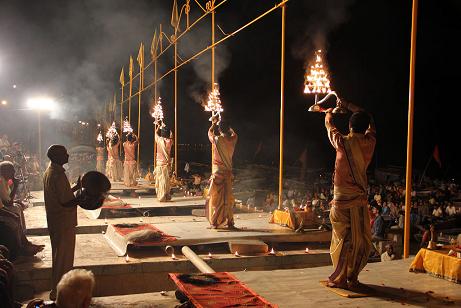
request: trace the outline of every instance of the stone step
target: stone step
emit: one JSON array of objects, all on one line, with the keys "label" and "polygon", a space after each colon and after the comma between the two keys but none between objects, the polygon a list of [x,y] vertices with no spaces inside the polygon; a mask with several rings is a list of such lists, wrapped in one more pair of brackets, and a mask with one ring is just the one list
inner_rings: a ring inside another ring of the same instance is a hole
[{"label": "stone step", "polygon": [[[125,258],[119,258],[117,263],[100,264],[88,262],[76,262],[75,268],[84,268],[93,272],[96,278],[96,287],[94,291],[94,296],[102,296],[123,295],[137,293],[168,291],[174,290],[176,286],[168,279],[168,273],[192,273],[198,270],[183,255],[177,254],[175,260],[164,256],[144,260],[140,258],[130,257],[127,262]],[[279,252],[275,255],[262,254],[254,256],[241,255],[237,257],[228,253],[220,254],[213,254],[211,258],[206,254],[201,256],[210,267],[217,271],[227,271],[231,272],[240,271],[287,269],[292,268],[304,268],[322,266],[330,264],[330,258],[329,251],[325,249],[311,249],[309,253],[302,251]],[[38,268],[23,268],[17,265],[15,292],[19,300],[31,299],[37,294],[49,290],[51,285],[51,268],[50,265]]]}]

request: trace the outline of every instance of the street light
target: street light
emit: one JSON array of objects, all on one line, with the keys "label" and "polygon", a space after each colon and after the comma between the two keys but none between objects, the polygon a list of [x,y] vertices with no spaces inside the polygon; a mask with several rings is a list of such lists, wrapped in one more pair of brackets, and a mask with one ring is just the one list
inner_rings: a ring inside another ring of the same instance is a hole
[{"label": "street light", "polygon": [[43,110],[50,111],[55,109],[56,108],[56,104],[54,100],[50,98],[44,97],[41,97],[37,98],[31,98],[27,100],[27,105],[29,109],[42,111]]},{"label": "street light", "polygon": [[38,114],[38,152],[39,164],[39,168],[41,171],[42,153],[42,149],[41,122],[41,112],[44,111],[51,111],[56,109],[56,103],[53,99],[46,97],[37,97],[35,98],[31,98],[27,100],[27,107],[31,110],[36,110]]}]

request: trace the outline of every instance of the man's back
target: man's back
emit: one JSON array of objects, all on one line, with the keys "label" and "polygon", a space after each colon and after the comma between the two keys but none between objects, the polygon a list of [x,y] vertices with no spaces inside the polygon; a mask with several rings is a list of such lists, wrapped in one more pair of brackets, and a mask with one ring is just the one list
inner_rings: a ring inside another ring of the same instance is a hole
[{"label": "man's back", "polygon": [[234,134],[230,136],[215,136],[209,139],[212,141],[213,161],[214,165],[224,166],[228,169],[232,169],[232,160],[236,145],[237,141],[237,136],[234,132]]},{"label": "man's back", "polygon": [[127,141],[123,143],[123,144],[125,155],[125,161],[134,161],[135,159],[135,149],[136,143]]}]

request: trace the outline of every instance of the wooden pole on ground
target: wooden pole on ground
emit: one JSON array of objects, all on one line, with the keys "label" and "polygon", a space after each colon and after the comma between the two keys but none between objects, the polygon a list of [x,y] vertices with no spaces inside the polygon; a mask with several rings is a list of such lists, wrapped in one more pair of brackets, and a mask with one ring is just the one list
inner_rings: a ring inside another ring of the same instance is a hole
[{"label": "wooden pole on ground", "polygon": [[215,271],[206,263],[196,254],[187,246],[183,246],[181,250],[182,250],[183,255],[202,273],[215,273]]}]

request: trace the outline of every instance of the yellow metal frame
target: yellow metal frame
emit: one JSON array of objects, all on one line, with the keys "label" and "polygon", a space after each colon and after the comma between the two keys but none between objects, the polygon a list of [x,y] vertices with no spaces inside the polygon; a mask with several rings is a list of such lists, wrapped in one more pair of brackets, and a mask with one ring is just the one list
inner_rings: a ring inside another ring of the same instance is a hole
[{"label": "yellow metal frame", "polygon": [[[280,134],[280,151],[279,174],[279,209],[282,203],[283,183],[283,155],[284,133],[284,97],[285,53],[285,34],[286,12],[286,3],[290,0],[283,0],[276,4],[271,8],[249,22],[228,34],[224,33],[219,26],[224,36],[216,42],[215,37],[215,16],[216,10],[229,0],[223,0],[218,3],[214,0],[207,1],[204,8],[198,0],[193,1],[204,13],[191,24],[189,18],[191,7],[191,0],[186,0],[186,3],[181,7],[176,25],[174,27],[174,33],[170,39],[167,34],[162,31],[162,26],[160,23],[160,31],[156,42],[154,42],[155,52],[152,56],[152,60],[146,65],[140,69],[138,74],[130,76],[130,92],[129,97],[125,98],[123,96],[124,83],[121,84],[120,116],[121,124],[121,131],[123,128],[123,103],[127,101],[130,105],[132,95],[139,95],[139,100],[142,92],[154,86],[154,96],[155,102],[158,98],[158,82],[170,74],[174,72],[174,90],[175,130],[174,134],[175,152],[175,165],[174,170],[178,176],[178,122],[177,77],[178,69],[184,65],[196,59],[207,51],[211,50],[211,89],[215,81],[215,47],[221,44],[229,38],[233,37],[241,31],[278,9],[281,8],[282,12],[281,61],[281,67]],[[211,13],[211,45],[203,49],[187,59],[178,63],[177,43],[187,33],[199,22]],[[158,76],[158,60],[170,47],[174,47],[174,67],[159,77]],[[154,65],[154,80],[148,85],[143,86],[143,72],[152,65]],[[140,87],[137,93],[132,94],[132,79],[136,79],[139,75],[140,81]],[[183,13],[186,15],[186,26],[185,30],[179,33],[179,27]],[[140,132],[140,111],[138,111],[138,135]],[[163,39],[165,37],[169,44],[163,49]],[[154,169],[155,167],[155,157],[156,147],[154,141]],[[139,149],[140,145],[138,145],[138,165],[139,163]],[[157,49],[160,45],[160,51],[157,55]],[[140,102],[138,102],[140,110]]]}]

